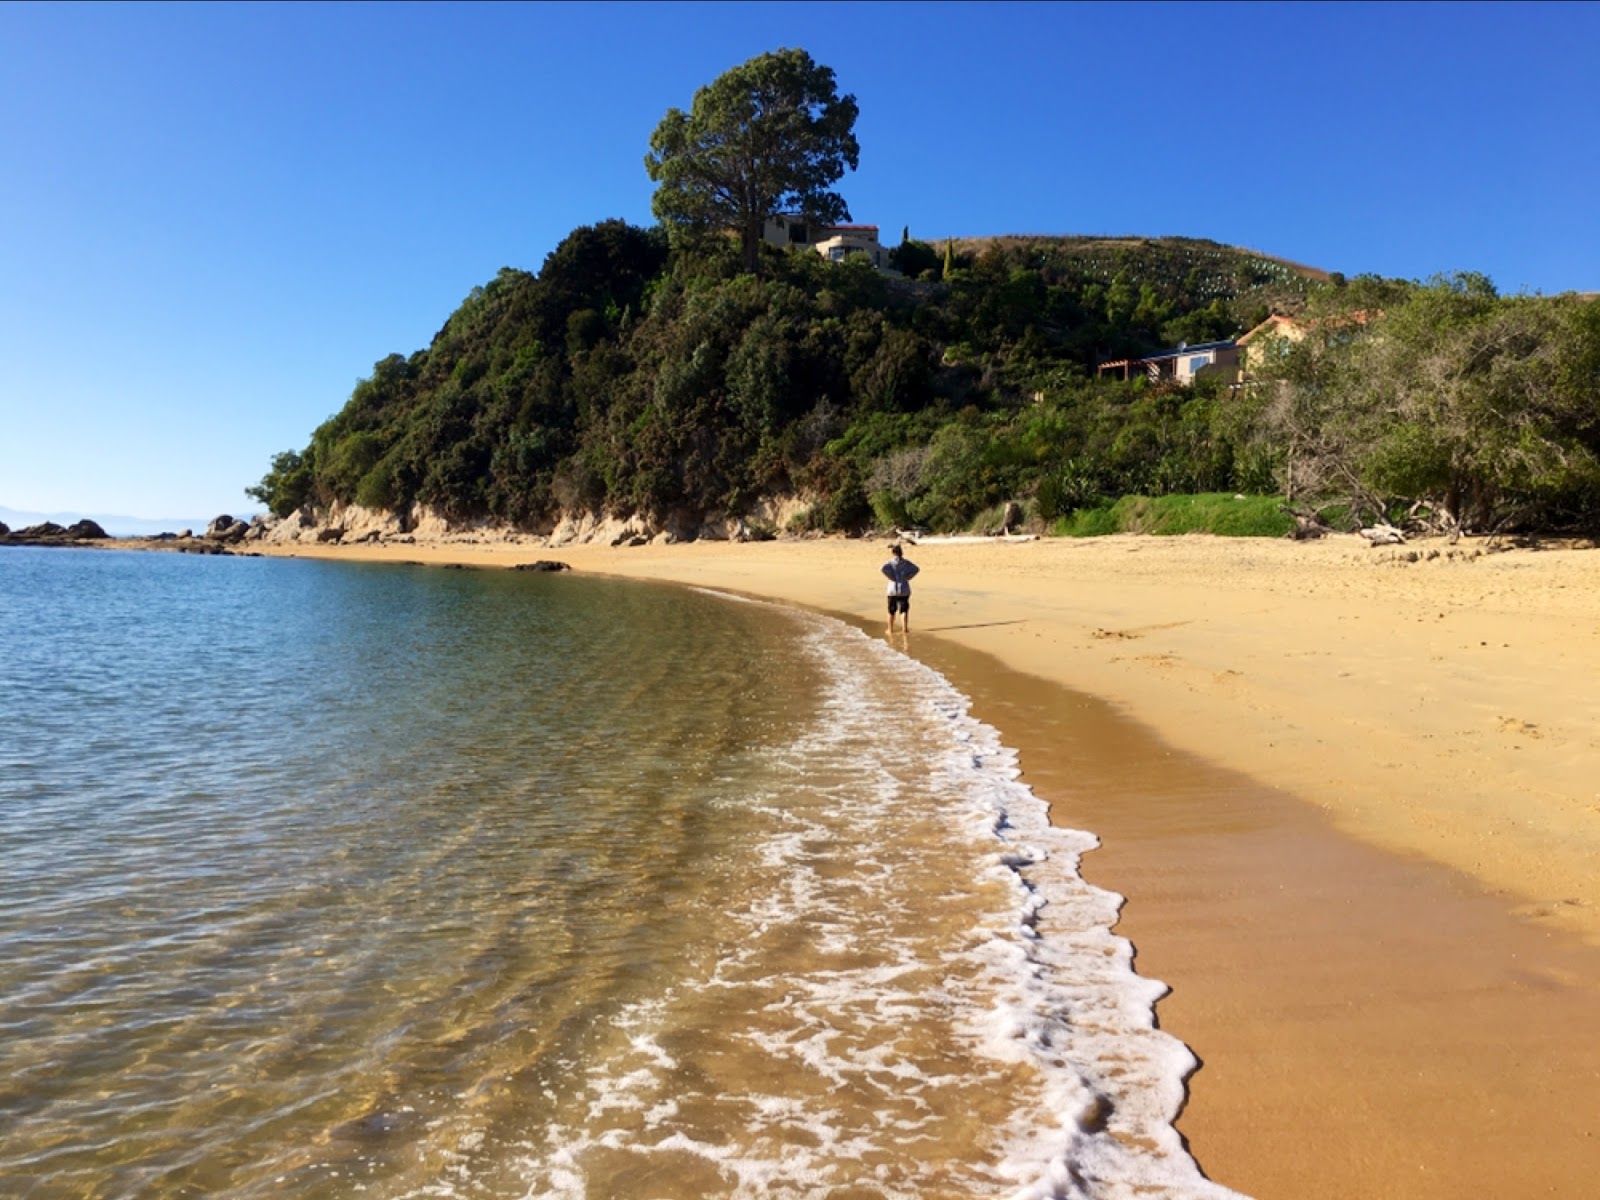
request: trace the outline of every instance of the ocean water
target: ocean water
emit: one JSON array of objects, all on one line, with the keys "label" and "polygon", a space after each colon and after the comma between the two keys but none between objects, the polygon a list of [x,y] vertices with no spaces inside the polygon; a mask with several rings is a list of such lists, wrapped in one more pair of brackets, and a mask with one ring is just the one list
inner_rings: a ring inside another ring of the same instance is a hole
[{"label": "ocean water", "polygon": [[30,1197],[545,1197],[658,1200],[716,1197],[1218,1197],[1172,1129],[1193,1057],[1151,1019],[1163,986],[1133,973],[1128,945],[1111,933],[1119,898],[1082,882],[1076,867],[1092,836],[1049,827],[1043,803],[1018,782],[1015,757],[944,679],[879,639],[831,619],[687,589],[525,573],[13,548],[0,559],[0,1193]]}]

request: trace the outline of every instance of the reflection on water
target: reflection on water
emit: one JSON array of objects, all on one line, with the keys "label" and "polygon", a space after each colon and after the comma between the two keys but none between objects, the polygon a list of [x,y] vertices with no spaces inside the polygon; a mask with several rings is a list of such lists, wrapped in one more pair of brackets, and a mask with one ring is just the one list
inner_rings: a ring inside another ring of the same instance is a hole
[{"label": "reflection on water", "polygon": [[[765,743],[805,720],[808,668],[767,631],[772,613],[697,597],[579,580],[152,556],[27,553],[1,561],[8,643],[0,684],[7,701],[0,779],[0,853],[8,901],[0,913],[0,1111],[7,1115],[0,1172],[52,1194],[270,1191],[281,1174],[328,1173],[343,1160],[374,1176],[426,1169],[440,1130],[483,1103],[505,1073],[572,1054],[605,1008],[635,998],[693,937],[693,912],[739,831],[735,798]],[[788,690],[760,686],[745,665],[752,645],[765,646]]]},{"label": "reflection on water", "polygon": [[[1038,1195],[1126,1195],[1174,1177],[1209,1195],[1170,1134],[1171,1089],[1189,1060],[1148,1022],[1153,988],[1134,981],[1109,926],[1116,900],[1076,882],[1071,863],[1087,841],[1011,843],[1011,775],[933,675],[868,638],[816,618],[684,591],[528,574],[23,550],[0,556],[4,725],[0,743],[0,1179],[26,1196],[791,1196],[988,1196],[1034,1182]],[[1049,859],[1061,885],[1045,912],[1018,867]],[[1103,1181],[1084,1191],[1037,1182],[1045,1177]]]}]

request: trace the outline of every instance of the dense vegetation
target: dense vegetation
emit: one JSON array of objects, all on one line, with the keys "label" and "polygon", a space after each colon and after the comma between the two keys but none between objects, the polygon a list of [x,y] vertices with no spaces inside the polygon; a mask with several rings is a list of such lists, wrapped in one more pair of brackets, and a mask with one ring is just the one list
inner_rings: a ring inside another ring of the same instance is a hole
[{"label": "dense vegetation", "polygon": [[[1430,282],[1326,278],[1251,253],[1201,241],[1014,238],[934,247],[905,238],[894,256],[911,279],[884,278],[862,262],[828,263],[810,250],[765,250],[761,278],[744,271],[737,242],[723,237],[670,248],[664,233],[610,221],[574,231],[534,274],[508,269],[470,295],[425,350],[385,358],[303,450],[281,454],[253,493],[276,513],[339,502],[399,511],[421,503],[456,519],[487,517],[534,528],[564,511],[603,511],[664,522],[745,513],[760,496],[794,493],[811,504],[800,525],[827,531],[914,524],[940,530],[999,524],[999,505],[1020,500],[1036,524],[1091,528],[1117,497],[1201,493],[1285,496],[1308,511],[1335,505],[1346,522],[1405,518],[1471,529],[1594,526],[1600,509],[1600,307],[1574,298],[1498,297],[1484,279],[1468,276]],[[1095,361],[1234,335],[1272,311],[1301,313],[1311,326],[1302,342],[1279,341],[1260,379],[1243,389],[1205,380],[1190,388],[1094,379]]]},{"label": "dense vegetation", "polygon": [[[1303,521],[1335,511],[1344,522],[1403,519],[1453,529],[1597,524],[1600,506],[1600,307],[1574,298],[1499,298],[1485,279],[1465,275],[1424,285],[1365,277],[1352,281],[1210,242],[1176,238],[995,238],[930,245],[903,235],[886,277],[858,258],[832,264],[806,246],[780,251],[761,242],[764,220],[787,210],[811,225],[847,215],[834,183],[858,162],[855,98],[837,94],[833,72],[795,49],[755,57],[696,92],[691,112],[668,109],[645,158],[661,228],[641,229],[613,220],[572,232],[534,275],[508,268],[469,296],[425,350],[385,358],[303,450],[280,453],[250,494],[279,514],[344,505],[538,527],[565,513],[596,512],[691,528],[707,518],[746,516],[764,497],[799,496],[811,505],[795,523],[825,531],[914,524],[939,529],[1010,523],[1020,502],[1033,524],[1079,533],[1105,528],[1277,530],[1290,518],[1233,496],[1287,497]],[[1247,382],[1201,376],[1194,385],[1095,379],[1096,363],[1236,336],[1272,314],[1303,316],[1287,337],[1260,340]]]},{"label": "dense vegetation", "polygon": [[[1307,286],[1268,260],[1204,243],[1128,241],[1081,256],[1070,244],[1039,240],[950,255],[948,279],[922,283],[885,279],[860,262],[828,263],[809,250],[766,252],[762,279],[746,273],[729,238],[669,252],[664,234],[611,221],[571,233],[535,276],[508,268],[468,297],[426,350],[384,358],[304,450],[280,455],[255,493],[280,515],[304,504],[356,503],[389,510],[424,504],[457,518],[489,516],[513,523],[538,523],[557,511],[585,508],[652,515],[738,513],[763,494],[794,492],[812,498],[817,528],[850,528],[880,518],[959,527],[995,503],[1035,493],[1046,518],[1105,493],[1273,486],[1266,464],[1235,462],[1236,434],[1218,394],[1156,393],[1140,385],[1098,385],[1091,379],[1096,358],[1233,332],[1272,294]],[[944,259],[935,249],[907,239],[899,252],[905,259]]]},{"label": "dense vegetation", "polygon": [[1451,530],[1594,529],[1600,525],[1600,304],[1580,297],[1501,297],[1483,276],[1465,274],[1420,285],[1365,279],[1332,294],[1313,295],[1308,336],[1296,344],[1277,343],[1268,385],[1249,392],[1250,444],[1271,458],[1277,483],[1293,498],[1317,501],[1338,497],[1354,517],[1381,517]]}]

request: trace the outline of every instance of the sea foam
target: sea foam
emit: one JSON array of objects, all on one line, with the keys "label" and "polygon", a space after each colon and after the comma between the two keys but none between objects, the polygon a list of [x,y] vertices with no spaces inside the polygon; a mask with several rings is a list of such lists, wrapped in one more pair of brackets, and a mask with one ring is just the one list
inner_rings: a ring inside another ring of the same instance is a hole
[{"label": "sea foam", "polygon": [[[1235,1196],[1203,1176],[1174,1127],[1196,1059],[1180,1041],[1156,1028],[1154,1009],[1167,987],[1134,972],[1132,946],[1113,932],[1123,898],[1083,880],[1079,859],[1099,844],[1091,833],[1055,827],[996,730],[970,716],[968,700],[938,673],[831,617],[791,614],[824,682],[820,716],[802,737],[771,751],[767,788],[720,801],[765,817],[764,834],[749,848],[748,887],[725,913],[706,915],[724,940],[699,973],[616,1015],[616,1051],[581,1066],[586,1118],[552,1127],[522,1163],[529,1196],[601,1197],[629,1178],[690,1180],[703,1169],[702,1195],[820,1198],[843,1186],[886,1197],[975,1196],[1121,1198]],[[605,1177],[593,1164],[621,1157],[634,1164]],[[686,1182],[661,1194],[692,1194]]]},{"label": "sea foam", "polygon": [[1082,855],[1100,845],[1094,834],[1051,825],[1046,804],[1020,778],[1018,753],[1003,745],[998,730],[970,716],[970,701],[939,673],[862,634],[879,669],[904,676],[904,690],[946,734],[949,746],[934,767],[940,791],[964,803],[970,830],[993,841],[994,870],[1013,886],[1012,926],[993,930],[981,952],[996,964],[999,988],[989,1011],[971,1014],[969,1028],[982,1052],[999,1059],[1025,1061],[1037,1071],[1042,1084],[1029,1106],[1019,1108],[1008,1130],[1002,1171],[1016,1183],[1015,1200],[1067,1197],[1238,1196],[1204,1178],[1174,1126],[1186,1096],[1185,1081],[1198,1065],[1187,1045],[1156,1027],[1155,1005],[1170,989],[1134,972],[1132,944],[1113,932],[1124,897],[1084,881],[1079,869]]}]

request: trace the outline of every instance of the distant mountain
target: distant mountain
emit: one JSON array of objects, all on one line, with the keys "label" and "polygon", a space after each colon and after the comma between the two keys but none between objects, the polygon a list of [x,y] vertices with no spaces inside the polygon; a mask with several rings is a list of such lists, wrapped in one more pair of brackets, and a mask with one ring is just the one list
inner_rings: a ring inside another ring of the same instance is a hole
[{"label": "distant mountain", "polygon": [[[15,530],[49,521],[65,526],[86,518],[96,522],[114,537],[150,536],[162,532],[179,532],[187,528],[198,532],[207,526],[209,518],[148,519],[118,515],[71,512],[42,513],[14,510],[0,505],[0,521]],[[251,514],[245,514],[242,519],[249,520]]]}]

